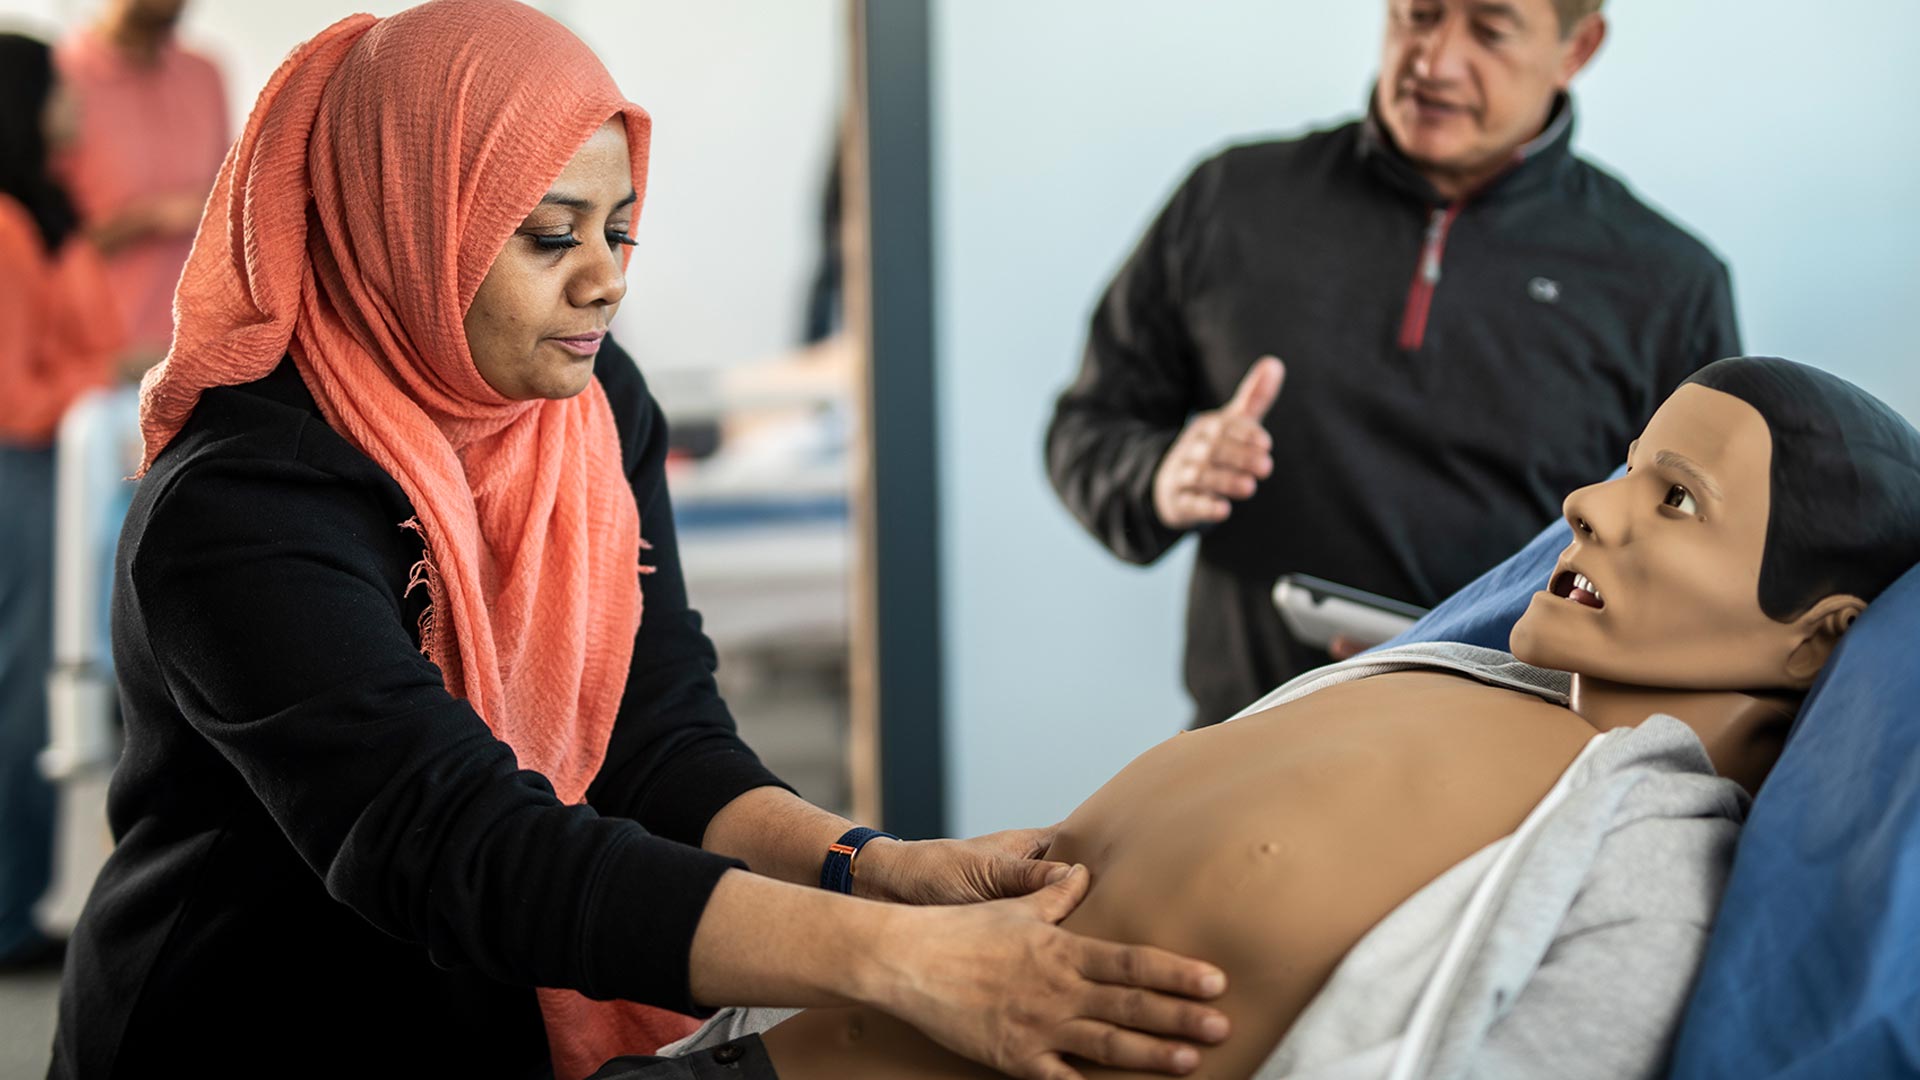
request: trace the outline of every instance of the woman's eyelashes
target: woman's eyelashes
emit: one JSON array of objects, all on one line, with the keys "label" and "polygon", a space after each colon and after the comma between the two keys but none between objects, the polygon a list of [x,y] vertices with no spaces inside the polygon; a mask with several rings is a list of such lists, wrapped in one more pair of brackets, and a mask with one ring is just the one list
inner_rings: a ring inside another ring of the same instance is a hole
[{"label": "woman's eyelashes", "polygon": [[[548,252],[563,252],[579,246],[586,242],[569,232],[562,234],[529,234],[529,238],[537,249]],[[638,241],[621,227],[612,227],[606,231],[605,236],[610,246],[634,246]]]}]

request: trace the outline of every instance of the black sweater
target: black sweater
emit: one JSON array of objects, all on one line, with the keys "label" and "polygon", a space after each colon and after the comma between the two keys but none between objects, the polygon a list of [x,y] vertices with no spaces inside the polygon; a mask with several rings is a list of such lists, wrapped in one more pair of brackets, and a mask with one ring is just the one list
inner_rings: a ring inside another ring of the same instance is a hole
[{"label": "black sweater", "polygon": [[696,849],[711,815],[744,790],[779,783],[741,742],[713,683],[714,653],[685,597],[664,473],[666,423],[631,360],[609,341],[598,359],[655,573],[644,579],[645,614],[607,757],[583,807],[560,805],[545,777],[523,769],[468,704],[449,695],[414,635],[425,589],[403,596],[421,541],[401,525],[414,511],[394,480],[327,426],[290,360],[253,385],[211,390],[138,488],[120,543],[111,622],[127,735],[108,801],[117,846],[93,889],[71,945],[63,983],[53,1076],[112,1077],[178,1065],[200,1075],[267,1071],[360,1076],[413,1069],[500,1077],[546,1075],[550,1065],[533,986],[553,986],[689,1010],[688,957],[692,935],[717,878],[736,862]]},{"label": "black sweater", "polygon": [[[1060,398],[1046,442],[1050,477],[1069,509],[1112,551],[1131,562],[1153,562],[1180,537],[1157,522],[1151,495],[1153,472],[1189,415],[1224,404],[1256,358],[1271,352],[1287,361],[1286,384],[1265,423],[1274,440],[1275,473],[1222,524],[1203,532],[1189,595],[1185,675],[1202,723],[1220,720],[1326,656],[1289,638],[1269,598],[1276,576],[1299,571],[1423,605],[1434,604],[1519,547],[1555,515],[1569,490],[1606,477],[1664,396],[1699,365],[1740,351],[1726,267],[1701,244],[1637,200],[1622,183],[1571,154],[1572,106],[1566,99],[1519,164],[1472,198],[1447,205],[1370,120],[1283,141],[1234,147],[1199,165],[1160,214],[1096,308],[1079,378]],[[1412,283],[1427,253],[1441,274],[1428,290]]]}]

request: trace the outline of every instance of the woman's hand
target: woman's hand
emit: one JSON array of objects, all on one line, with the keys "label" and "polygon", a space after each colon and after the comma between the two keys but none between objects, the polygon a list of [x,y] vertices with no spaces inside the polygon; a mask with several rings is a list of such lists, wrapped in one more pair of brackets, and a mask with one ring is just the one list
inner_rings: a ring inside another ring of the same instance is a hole
[{"label": "woman's hand", "polygon": [[1225,991],[1225,975],[1213,966],[1150,947],[1115,944],[1070,933],[1055,925],[1077,906],[1089,888],[1090,874],[1078,865],[1054,883],[1021,898],[961,907],[897,909],[875,950],[877,984],[863,988],[859,998],[910,1023],[955,1052],[1026,1080],[1078,1080],[1080,1074],[1063,1060],[1066,1054],[1118,1068],[1184,1074],[1199,1064],[1198,1051],[1190,1042],[1218,1043],[1229,1033],[1225,1014],[1200,1003]]},{"label": "woman's hand", "polygon": [[1079,1080],[1066,1055],[1123,1068],[1182,1074],[1199,1062],[1194,1042],[1217,1043],[1229,1034],[1226,1016],[1203,1002],[1225,992],[1225,975],[1215,967],[1151,947],[1106,942],[1065,931],[1057,926],[1087,894],[1091,875],[1080,865],[1028,896],[969,905],[916,907],[874,902],[784,883],[741,870],[728,870],[716,884],[695,933],[689,956],[689,988],[695,1001],[711,1005],[751,1001],[768,1005],[864,1004],[894,1015],[955,1052],[1027,1080]]},{"label": "woman's hand", "polygon": [[967,840],[931,840],[908,842],[879,838],[867,842],[853,861],[855,895],[910,904],[962,904],[1027,895],[1043,887],[1067,870],[1067,865],[1041,859],[1052,843],[1056,828],[1002,831]]}]

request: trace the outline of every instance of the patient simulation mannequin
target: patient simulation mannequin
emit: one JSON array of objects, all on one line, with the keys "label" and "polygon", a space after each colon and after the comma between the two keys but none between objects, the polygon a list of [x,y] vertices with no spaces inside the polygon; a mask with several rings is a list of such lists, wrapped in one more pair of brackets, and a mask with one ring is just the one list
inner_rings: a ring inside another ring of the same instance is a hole
[{"label": "patient simulation mannequin", "polygon": [[[1779,754],[1797,701],[1867,602],[1920,556],[1920,441],[1898,416],[1843,382],[1785,361],[1743,359],[1713,365],[1674,392],[1630,450],[1628,475],[1573,492],[1564,505],[1574,539],[1510,636],[1513,655],[1528,664],[1575,673],[1569,706],[1444,671],[1400,671],[1348,681],[1228,723],[1175,737],[1140,756],[1064,821],[1048,858],[1088,865],[1095,885],[1064,925],[1085,934],[1159,946],[1221,965],[1230,985],[1218,1004],[1232,1020],[1232,1036],[1202,1053],[1198,1076],[1248,1078],[1369,928],[1457,863],[1514,830],[1596,734],[1665,712],[1694,730],[1718,773],[1753,791]],[[855,1008],[810,1010],[770,1030],[764,1040],[783,1079],[989,1076],[884,1014]],[[1859,435],[1854,416],[1879,431],[1875,463],[1856,467],[1850,442],[1806,425],[1808,387],[1834,395],[1846,434]],[[1891,444],[1897,498],[1859,477],[1885,465]],[[1085,1076],[1134,1075],[1078,1065]]]}]

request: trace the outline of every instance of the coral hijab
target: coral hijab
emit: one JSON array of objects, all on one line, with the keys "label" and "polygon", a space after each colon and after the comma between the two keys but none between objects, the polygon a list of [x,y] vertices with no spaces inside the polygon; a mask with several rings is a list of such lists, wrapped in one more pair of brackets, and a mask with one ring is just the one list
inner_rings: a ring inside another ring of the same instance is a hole
[{"label": "coral hijab", "polygon": [[[385,19],[350,16],[296,49],[269,81],[221,170],[177,293],[173,350],[142,386],[143,470],[186,423],[204,389],[264,378],[288,352],[330,426],[392,476],[412,502],[426,545],[430,612],[421,640],[454,695],[466,698],[526,767],[546,775],[563,802],[579,803],[602,762],[623,690],[640,615],[638,514],[623,472],[614,418],[598,380],[569,400],[509,401],[480,377],[467,345],[462,318],[498,252],[589,136],[615,115],[625,119],[635,193],[644,194],[650,117],[623,98],[592,51],[554,20],[512,0],[436,0]],[[560,1077],[584,1076],[611,1055],[649,1051],[694,1026],[678,1015],[542,989],[541,1004]]]}]

